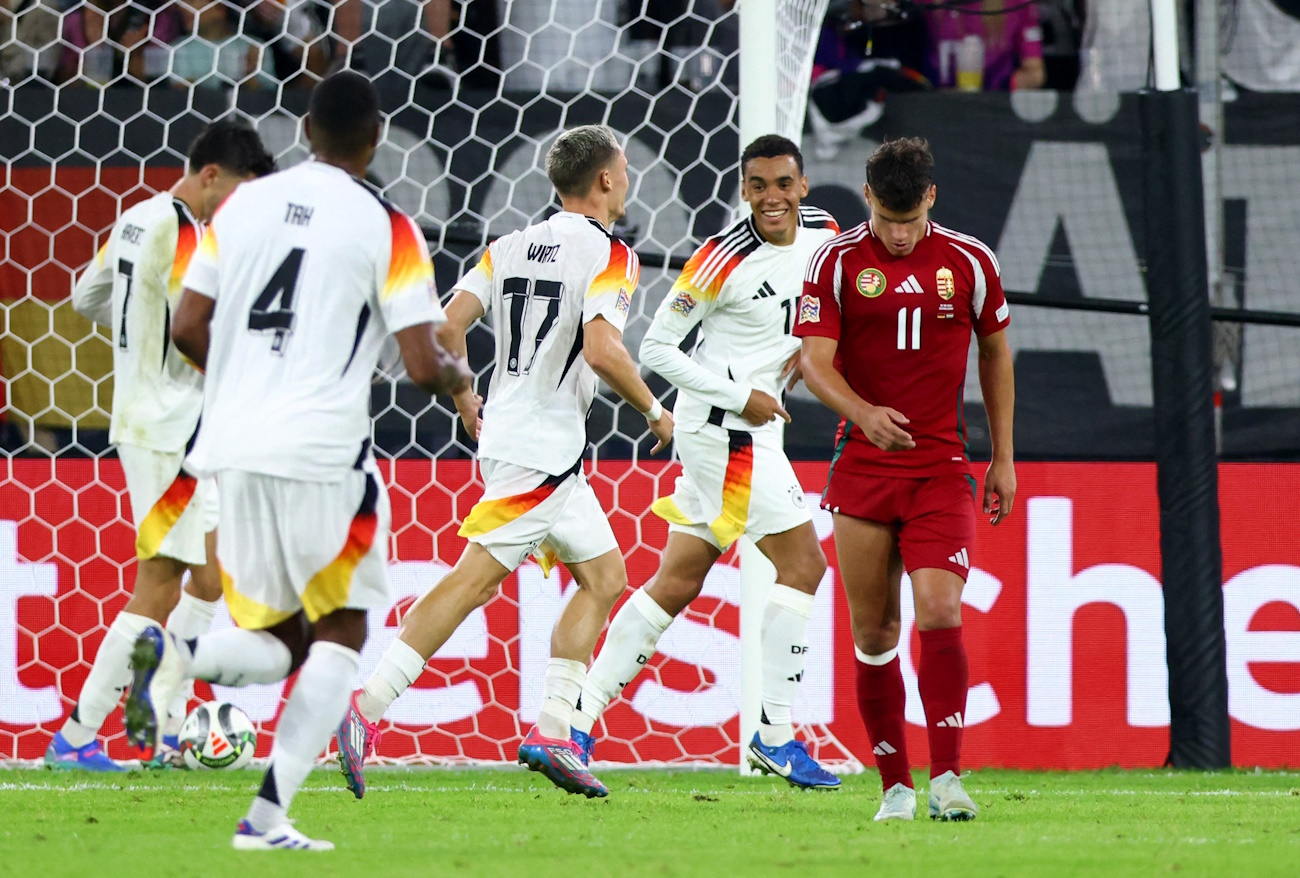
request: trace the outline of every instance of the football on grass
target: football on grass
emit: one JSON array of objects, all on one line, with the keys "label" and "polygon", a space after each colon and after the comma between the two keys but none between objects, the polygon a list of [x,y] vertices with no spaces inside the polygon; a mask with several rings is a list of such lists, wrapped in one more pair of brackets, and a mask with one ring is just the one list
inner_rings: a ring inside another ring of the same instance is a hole
[{"label": "football on grass", "polygon": [[180,730],[178,743],[185,765],[191,769],[237,769],[248,765],[252,760],[256,747],[256,732],[250,719],[242,710],[230,703],[213,701],[199,705],[188,714]]}]

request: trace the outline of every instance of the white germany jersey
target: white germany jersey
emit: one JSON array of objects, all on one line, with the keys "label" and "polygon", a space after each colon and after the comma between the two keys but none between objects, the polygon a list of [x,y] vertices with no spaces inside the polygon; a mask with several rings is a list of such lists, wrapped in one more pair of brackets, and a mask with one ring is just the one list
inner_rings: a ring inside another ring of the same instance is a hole
[{"label": "white germany jersey", "polygon": [[236,470],[304,481],[336,482],[367,453],[371,431],[369,411],[371,379],[386,335],[417,324],[446,320],[436,295],[427,244],[414,222],[341,169],[313,160],[238,187],[217,213],[199,245],[183,281],[185,287],[214,299],[202,422],[190,463],[201,475]]},{"label": "white germany jersey", "polygon": [[545,221],[493,241],[477,264],[456,285],[478,297],[486,313],[495,315],[496,367],[488,389],[479,442],[479,455],[558,476],[573,468],[586,449],[586,416],[595,395],[597,377],[582,355],[584,324],[600,316],[622,332],[639,277],[639,261],[631,248],[608,233],[596,220],[573,212],[560,212]]},{"label": "white germany jersey", "polygon": [[75,310],[112,329],[114,361],[114,387],[109,441],[164,452],[181,452],[194,435],[202,404],[203,375],[170,343],[170,315],[181,294],[180,282],[203,230],[185,203],[168,193],[161,193],[124,211],[112,230],[110,236],[78,280],[72,293]]},{"label": "white germany jersey", "polygon": [[[640,361],[670,381],[679,391],[674,410],[676,429],[693,432],[709,424],[734,430],[752,431],[774,428],[774,424],[756,428],[739,416],[754,388],[781,400],[783,389],[780,370],[801,345],[792,333],[807,263],[818,248],[840,231],[832,216],[819,208],[799,207],[799,224],[793,244],[778,247],[762,238],[750,216],[705,242],[689,259],[674,285],[659,307],[640,349]],[[699,341],[689,359],[678,348],[696,326],[700,326]]]}]

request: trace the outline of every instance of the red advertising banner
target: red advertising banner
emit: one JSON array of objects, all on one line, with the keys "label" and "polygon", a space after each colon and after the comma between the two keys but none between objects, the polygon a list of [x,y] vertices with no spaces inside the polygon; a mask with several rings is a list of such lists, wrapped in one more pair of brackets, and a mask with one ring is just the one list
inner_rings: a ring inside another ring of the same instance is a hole
[{"label": "red advertising banner", "polygon": [[[962,610],[972,675],[965,722],[967,766],[1076,768],[1159,766],[1167,753],[1169,718],[1154,465],[1021,464],[1015,514],[997,528],[980,524]],[[134,574],[133,537],[121,471],[116,461],[16,459],[0,469],[0,759],[37,759],[73,704],[109,622],[124,603]],[[1300,465],[1224,465],[1220,470],[1225,618],[1235,765],[1300,766],[1300,547],[1290,532],[1294,496],[1300,495]],[[506,580],[499,597],[472,615],[392,710],[379,753],[385,757],[437,760],[507,760],[536,717],[551,628],[571,584],[562,569],[548,579],[531,563]],[[713,569],[700,600],[667,631],[656,659],[608,712],[597,758],[603,762],[736,762],[738,758],[740,572],[733,552]],[[361,672],[368,673],[394,638],[402,610],[443,576],[463,548],[456,525],[481,492],[469,461],[401,461],[388,468],[394,512],[393,607],[373,616]],[[824,753],[846,749],[868,764],[872,761],[853,696],[853,651],[828,514],[818,511],[814,521],[831,564],[809,630],[809,660],[795,719],[823,736]],[[606,461],[591,476],[626,552],[633,586],[651,577],[667,528],[647,511],[652,498],[670,488],[675,466]],[[927,747],[912,660],[918,649],[905,582],[903,655],[913,760],[923,765]],[[234,701],[267,731],[274,727],[284,685],[216,690],[200,685],[198,694]],[[824,481],[826,464],[797,465],[812,507]],[[104,728],[111,756],[127,758],[118,712]]]}]

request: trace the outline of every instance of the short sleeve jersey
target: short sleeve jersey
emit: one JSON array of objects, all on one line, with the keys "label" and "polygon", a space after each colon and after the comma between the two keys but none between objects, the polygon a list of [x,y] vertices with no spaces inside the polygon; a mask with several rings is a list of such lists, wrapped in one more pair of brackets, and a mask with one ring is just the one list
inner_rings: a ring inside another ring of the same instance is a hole
[{"label": "short sleeve jersey", "polygon": [[202,475],[232,469],[310,482],[336,482],[368,452],[371,427],[369,412],[371,379],[385,336],[407,327],[446,320],[434,288],[432,266],[423,235],[412,220],[341,169],[320,162],[310,161],[239,187],[220,208],[199,245],[183,281],[185,287],[214,299],[202,424],[189,463]]},{"label": "short sleeve jersey", "polygon": [[832,216],[816,207],[801,206],[795,241],[787,246],[776,246],[762,238],[750,216],[708,240],[689,259],[673,287],[658,308],[647,336],[679,346],[695,326],[700,325],[700,339],[691,357],[701,366],[738,384],[745,397],[728,401],[728,407],[681,388],[674,411],[676,429],[695,433],[707,424],[749,432],[777,428],[775,422],[755,427],[735,412],[744,407],[750,387],[780,400],[783,392],[782,367],[801,344],[792,334],[796,307],[809,259],[818,248],[840,231]]},{"label": "short sleeve jersey", "polygon": [[600,316],[621,332],[625,326],[639,277],[639,260],[628,245],[608,233],[598,221],[573,212],[559,212],[543,222],[494,240],[476,265],[455,286],[474,294],[493,321],[496,347],[495,368],[486,396],[478,455],[559,476],[578,463],[587,445],[585,418],[594,398],[598,378],[582,356],[584,326]]},{"label": "short sleeve jersey", "polygon": [[1010,320],[997,261],[991,250],[978,240],[929,222],[925,235],[909,255],[895,258],[865,223],[834,238],[818,250],[808,265],[795,333],[799,337],[820,336],[838,340],[835,364],[855,393],[869,403],[894,408],[911,421],[904,427],[917,443],[912,450],[885,452],[875,447],[856,425],[842,421],[837,439],[837,459],[851,443],[854,454],[844,456],[842,464],[869,475],[926,476],[969,472],[962,396],[972,332],[983,337],[1007,328]]},{"label": "short sleeve jersey", "polygon": [[202,404],[203,375],[170,343],[170,315],[179,299],[182,279],[203,229],[184,202],[162,192],[124,212],[74,289],[74,306],[112,329],[115,376],[109,441],[164,452],[182,452],[194,434]]}]

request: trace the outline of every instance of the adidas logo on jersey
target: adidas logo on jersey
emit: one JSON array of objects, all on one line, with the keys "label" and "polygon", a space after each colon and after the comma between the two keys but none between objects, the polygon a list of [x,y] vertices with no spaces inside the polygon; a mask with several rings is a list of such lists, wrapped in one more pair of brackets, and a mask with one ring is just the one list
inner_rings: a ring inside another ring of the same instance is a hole
[{"label": "adidas logo on jersey", "polygon": [[949,556],[948,560],[953,563],[968,569],[970,567],[967,549],[964,547],[953,555]]},{"label": "adidas logo on jersey", "polygon": [[914,275],[909,275],[903,282],[894,288],[894,293],[911,294],[922,294],[924,291],[919,282]]},{"label": "adidas logo on jersey", "polygon": [[752,298],[753,300],[757,300],[770,297],[777,295],[776,291],[771,287],[769,283],[765,281],[762,285],[759,290]]},{"label": "adidas logo on jersey", "polygon": [[957,712],[936,723],[936,727],[963,728],[964,726],[961,712]]},{"label": "adidas logo on jersey", "polygon": [[897,752],[895,748],[886,741],[882,741],[873,748],[873,754],[877,756],[886,756],[895,754]]}]

